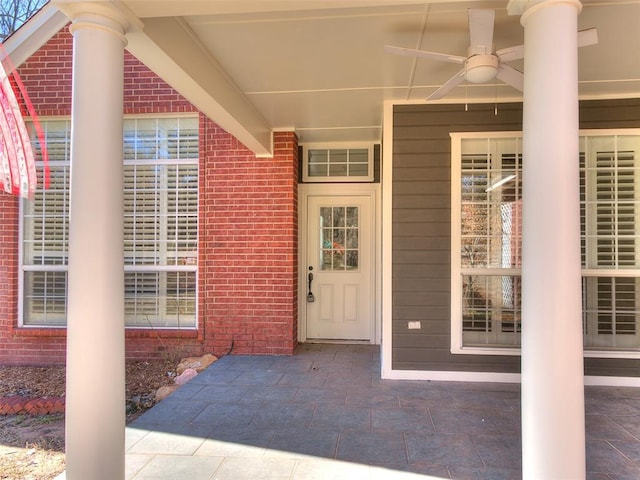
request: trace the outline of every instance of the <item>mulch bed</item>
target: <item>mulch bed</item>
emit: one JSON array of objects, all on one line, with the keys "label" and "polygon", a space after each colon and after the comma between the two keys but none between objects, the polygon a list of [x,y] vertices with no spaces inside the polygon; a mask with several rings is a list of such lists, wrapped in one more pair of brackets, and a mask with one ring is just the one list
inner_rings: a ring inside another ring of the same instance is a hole
[{"label": "mulch bed", "polygon": [[[66,370],[64,366],[58,365],[51,366],[0,366],[0,415],[39,415],[64,413],[65,405],[65,380]],[[126,361],[126,384],[127,414],[131,415],[149,408],[154,404],[153,399],[155,391],[162,386],[171,383],[175,374],[176,362],[163,359],[146,361]]]}]

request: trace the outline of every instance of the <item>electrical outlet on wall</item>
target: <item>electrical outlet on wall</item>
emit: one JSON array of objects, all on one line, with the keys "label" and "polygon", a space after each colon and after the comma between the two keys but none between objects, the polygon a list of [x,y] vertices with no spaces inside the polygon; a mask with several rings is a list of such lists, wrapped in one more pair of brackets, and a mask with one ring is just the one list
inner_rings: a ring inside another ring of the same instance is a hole
[{"label": "electrical outlet on wall", "polygon": [[411,330],[421,329],[421,322],[419,321],[409,321],[408,324],[408,329]]}]

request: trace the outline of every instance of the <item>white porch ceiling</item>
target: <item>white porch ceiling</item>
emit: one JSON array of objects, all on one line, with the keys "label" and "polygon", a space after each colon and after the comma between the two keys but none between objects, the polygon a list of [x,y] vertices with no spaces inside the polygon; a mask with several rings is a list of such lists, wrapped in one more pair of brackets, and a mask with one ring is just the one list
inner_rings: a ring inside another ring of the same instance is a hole
[{"label": "white porch ceiling", "polygon": [[[295,129],[301,142],[380,141],[382,134],[383,101],[388,100],[421,102],[459,69],[459,65],[394,56],[382,51],[386,44],[465,56],[468,44],[467,8],[491,8],[496,10],[494,49],[523,44],[524,32],[519,16],[507,15],[507,1],[413,0],[210,0],[206,1],[122,0],[123,4],[145,24],[142,33],[131,35],[129,49],[201,109],[259,154],[268,154],[270,130]],[[640,93],[640,0],[583,0],[583,12],[578,16],[579,28],[598,27],[598,45],[581,48],[579,54],[579,91],[582,98],[638,97]],[[498,102],[521,99],[521,93],[499,82],[481,85],[460,85],[438,102]],[[518,61],[511,64],[521,70],[524,62]]]}]

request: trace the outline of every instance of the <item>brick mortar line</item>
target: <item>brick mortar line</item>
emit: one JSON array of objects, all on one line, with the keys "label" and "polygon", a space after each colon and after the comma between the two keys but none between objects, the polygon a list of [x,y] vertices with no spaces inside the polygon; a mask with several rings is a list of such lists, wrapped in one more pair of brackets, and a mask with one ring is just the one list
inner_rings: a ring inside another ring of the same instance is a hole
[{"label": "brick mortar line", "polygon": [[31,415],[41,415],[65,412],[65,396],[54,396],[32,397],[17,395],[13,396],[8,396],[0,397],[0,415],[30,414]]}]

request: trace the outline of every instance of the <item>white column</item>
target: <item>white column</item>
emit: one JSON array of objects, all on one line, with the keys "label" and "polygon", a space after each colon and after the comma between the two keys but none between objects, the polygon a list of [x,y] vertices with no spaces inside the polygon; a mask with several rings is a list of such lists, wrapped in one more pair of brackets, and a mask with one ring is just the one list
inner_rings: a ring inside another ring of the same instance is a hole
[{"label": "white column", "polygon": [[104,479],[115,480],[124,478],[125,392],[123,236],[123,64],[126,24],[118,14],[105,6],[85,3],[65,6],[65,12],[72,18],[73,48],[73,70],[68,288],[66,418],[66,478],[70,480]]},{"label": "white column", "polygon": [[522,336],[522,438],[524,479],[585,479],[585,435],[583,365],[583,337],[581,321],[581,276],[580,253],[578,83],[577,72],[577,17],[582,5],[576,0],[538,0],[529,2],[521,20],[525,30],[525,41],[523,138],[524,170],[522,296],[523,331]]}]

